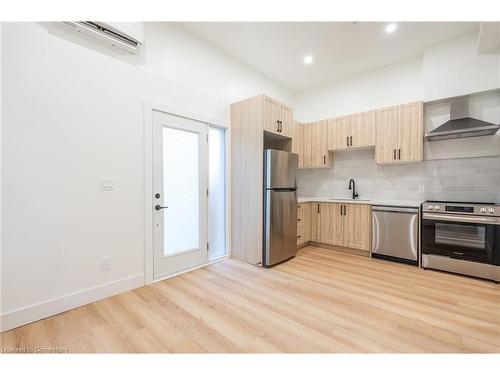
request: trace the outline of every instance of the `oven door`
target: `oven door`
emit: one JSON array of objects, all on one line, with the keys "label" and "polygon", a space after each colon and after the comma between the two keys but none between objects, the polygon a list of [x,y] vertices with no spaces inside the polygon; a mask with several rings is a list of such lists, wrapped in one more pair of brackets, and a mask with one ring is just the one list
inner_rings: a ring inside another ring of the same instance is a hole
[{"label": "oven door", "polygon": [[422,237],[421,246],[423,254],[431,254],[445,256],[453,258],[478,262],[500,265],[500,218],[479,216],[435,213],[424,213],[422,217],[422,225],[421,229]]}]

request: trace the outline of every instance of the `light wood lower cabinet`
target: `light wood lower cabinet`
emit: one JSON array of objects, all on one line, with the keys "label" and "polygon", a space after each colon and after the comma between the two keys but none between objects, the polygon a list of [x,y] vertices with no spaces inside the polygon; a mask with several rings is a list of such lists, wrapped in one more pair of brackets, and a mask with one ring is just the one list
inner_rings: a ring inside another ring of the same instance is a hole
[{"label": "light wood lower cabinet", "polygon": [[371,206],[362,204],[344,204],[343,227],[343,246],[361,250],[370,251],[371,237]]},{"label": "light wood lower cabinet", "polygon": [[319,242],[327,244],[334,245],[343,246],[343,220],[341,211],[343,205],[339,204],[331,203],[321,203],[319,216],[320,228]]},{"label": "light wood lower cabinet", "polygon": [[302,203],[298,205],[297,220],[297,245],[300,246],[310,241],[311,239],[311,203]]},{"label": "light wood lower cabinet", "polygon": [[[305,203],[301,203],[299,210],[299,217],[301,217],[302,225],[306,225],[310,230],[310,237],[304,234],[304,228],[299,229],[300,243],[298,238],[298,245],[302,245],[309,241],[330,245],[345,247],[369,252],[371,245],[371,206],[366,204],[321,203],[310,203],[306,212]],[[309,224],[304,218],[308,211],[310,215]]]},{"label": "light wood lower cabinet", "polygon": [[310,218],[311,226],[311,241],[318,242],[320,241],[320,203],[312,203],[311,206],[311,214]]}]

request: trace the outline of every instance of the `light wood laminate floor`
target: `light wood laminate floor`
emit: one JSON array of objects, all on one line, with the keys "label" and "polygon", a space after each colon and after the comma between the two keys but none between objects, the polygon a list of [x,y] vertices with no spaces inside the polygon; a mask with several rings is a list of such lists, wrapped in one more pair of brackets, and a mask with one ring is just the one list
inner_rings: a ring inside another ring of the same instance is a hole
[{"label": "light wood laminate floor", "polygon": [[500,352],[500,286],[490,282],[432,271],[425,271],[415,267],[306,246],[294,259],[269,269],[262,269],[231,259],[163,281],[96,302],[1,334],[1,347],[53,347],[66,348],[71,352],[162,352],[166,353],[285,352]]}]

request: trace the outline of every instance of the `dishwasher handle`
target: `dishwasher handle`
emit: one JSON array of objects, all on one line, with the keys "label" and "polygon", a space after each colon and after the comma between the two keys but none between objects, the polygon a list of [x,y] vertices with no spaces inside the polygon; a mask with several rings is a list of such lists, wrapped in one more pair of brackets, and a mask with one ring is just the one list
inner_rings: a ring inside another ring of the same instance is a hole
[{"label": "dishwasher handle", "polygon": [[419,209],[417,208],[407,207],[387,206],[372,206],[372,211],[385,212],[407,213],[418,213]]}]

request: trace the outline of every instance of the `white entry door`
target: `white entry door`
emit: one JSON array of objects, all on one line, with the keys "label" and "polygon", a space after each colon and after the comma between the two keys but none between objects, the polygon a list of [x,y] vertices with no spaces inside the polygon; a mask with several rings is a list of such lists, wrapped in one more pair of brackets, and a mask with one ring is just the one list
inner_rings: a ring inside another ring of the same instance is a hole
[{"label": "white entry door", "polygon": [[207,208],[207,124],[186,118],[157,111],[153,111],[153,195],[154,257],[154,279],[165,277],[197,266],[206,263],[208,259],[208,246],[207,229],[208,225]]}]

